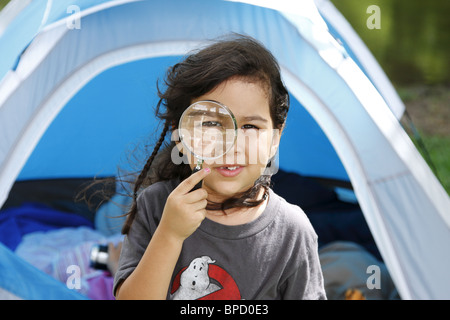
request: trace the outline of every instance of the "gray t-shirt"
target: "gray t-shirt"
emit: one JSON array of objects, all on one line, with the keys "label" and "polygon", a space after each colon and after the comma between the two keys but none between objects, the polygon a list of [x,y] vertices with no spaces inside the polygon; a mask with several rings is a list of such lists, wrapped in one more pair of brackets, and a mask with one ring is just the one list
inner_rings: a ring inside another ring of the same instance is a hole
[{"label": "gray t-shirt", "polygon": [[[220,224],[206,218],[195,232],[184,241],[181,254],[174,270],[167,298],[188,300],[192,299],[244,299],[248,300],[265,299],[326,299],[318,253],[317,236],[304,212],[297,206],[290,204],[270,190],[268,203],[263,213],[251,223],[235,226],[228,226]],[[145,189],[137,199],[138,212],[130,230],[124,241],[114,282],[114,293],[118,284],[132,273],[142,257],[147,246],[160,221],[167,197],[179,182],[172,180],[156,183]]]}]

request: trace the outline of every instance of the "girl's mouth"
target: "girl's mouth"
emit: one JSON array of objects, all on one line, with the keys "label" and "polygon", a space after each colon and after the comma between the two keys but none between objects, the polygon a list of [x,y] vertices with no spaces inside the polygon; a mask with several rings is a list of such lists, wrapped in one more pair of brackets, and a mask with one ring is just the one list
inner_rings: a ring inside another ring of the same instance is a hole
[{"label": "girl's mouth", "polygon": [[217,167],[216,169],[222,176],[227,177],[234,177],[238,175],[243,169],[244,167],[236,165],[234,166],[225,166]]}]

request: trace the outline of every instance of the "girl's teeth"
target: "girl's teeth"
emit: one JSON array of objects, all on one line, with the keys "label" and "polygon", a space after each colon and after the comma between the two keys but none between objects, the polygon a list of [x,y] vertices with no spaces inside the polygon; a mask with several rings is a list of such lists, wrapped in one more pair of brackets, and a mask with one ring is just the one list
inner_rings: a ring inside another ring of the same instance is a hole
[{"label": "girl's teeth", "polygon": [[233,166],[235,167],[221,167],[228,170],[235,170],[239,167],[237,166]]}]

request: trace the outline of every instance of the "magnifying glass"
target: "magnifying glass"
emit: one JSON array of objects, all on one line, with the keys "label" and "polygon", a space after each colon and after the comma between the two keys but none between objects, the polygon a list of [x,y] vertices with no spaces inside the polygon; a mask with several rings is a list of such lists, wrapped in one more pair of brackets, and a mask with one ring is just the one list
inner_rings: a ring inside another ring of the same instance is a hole
[{"label": "magnifying glass", "polygon": [[223,156],[234,146],[237,135],[237,128],[236,119],[229,108],[218,102],[210,100],[206,100],[196,102],[189,106],[183,113],[180,119],[178,128],[180,139],[183,145],[195,158],[197,162],[193,172],[194,173],[202,169],[203,162],[206,160],[212,160],[217,159]]}]

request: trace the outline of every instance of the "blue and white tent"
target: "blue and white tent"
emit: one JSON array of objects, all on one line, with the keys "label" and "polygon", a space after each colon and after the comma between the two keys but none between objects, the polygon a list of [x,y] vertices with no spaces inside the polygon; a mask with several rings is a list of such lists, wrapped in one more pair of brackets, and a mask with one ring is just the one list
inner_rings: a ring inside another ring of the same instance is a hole
[{"label": "blue and white tent", "polygon": [[[151,106],[156,104],[156,80],[162,78],[166,69],[190,51],[206,44],[212,39],[233,32],[248,34],[265,44],[281,64],[283,79],[292,97],[292,105],[279,154],[280,168],[303,175],[350,181],[371,231],[402,299],[450,299],[450,256],[445,254],[450,238],[450,199],[399,123],[404,107],[384,74],[360,40],[329,1],[261,1],[179,0],[157,1],[121,0],[12,0],[0,15],[0,206],[5,202],[14,182],[27,180],[105,176],[114,176],[129,147],[150,135],[158,128]],[[43,297],[13,287],[14,275],[2,271],[15,265],[12,256],[0,246],[0,293],[26,299]]]}]

